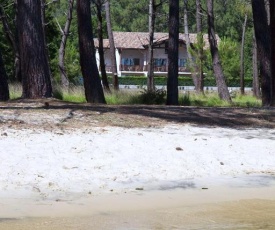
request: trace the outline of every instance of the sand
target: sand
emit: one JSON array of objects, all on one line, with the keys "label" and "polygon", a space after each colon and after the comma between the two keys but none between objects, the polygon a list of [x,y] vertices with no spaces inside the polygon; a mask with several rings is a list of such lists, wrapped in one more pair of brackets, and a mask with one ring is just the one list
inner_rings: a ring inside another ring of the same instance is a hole
[{"label": "sand", "polygon": [[[235,205],[236,210],[243,208],[240,202],[248,206],[269,208],[271,213],[275,213],[275,138],[273,129],[262,128],[238,129],[199,127],[188,125],[167,125],[163,127],[149,128],[98,127],[76,130],[67,129],[47,131],[43,129],[20,129],[7,128],[1,131],[0,142],[0,165],[1,169],[0,180],[0,217],[2,229],[23,229],[36,224],[41,229],[53,228],[61,229],[65,221],[70,227],[63,229],[88,229],[92,222],[95,229],[119,229],[157,229],[150,220],[155,220],[155,224],[163,227],[158,229],[170,229],[172,223],[165,218],[173,215],[175,224],[174,229],[184,229],[183,226],[204,226],[203,218],[209,219],[212,214],[221,221],[215,226],[231,226],[233,230],[239,224],[237,216],[233,214],[232,221],[218,215],[224,212],[225,217]],[[198,214],[203,211],[202,206],[204,211],[199,222],[192,218],[184,222],[182,215],[192,211]],[[262,217],[256,224],[271,221],[269,226],[275,226],[269,214],[261,213]],[[244,229],[253,229],[256,225],[248,225],[249,221],[244,222]],[[250,220],[256,220],[251,213]],[[135,216],[141,220],[137,222]],[[83,227],[80,223],[87,223]]]}]

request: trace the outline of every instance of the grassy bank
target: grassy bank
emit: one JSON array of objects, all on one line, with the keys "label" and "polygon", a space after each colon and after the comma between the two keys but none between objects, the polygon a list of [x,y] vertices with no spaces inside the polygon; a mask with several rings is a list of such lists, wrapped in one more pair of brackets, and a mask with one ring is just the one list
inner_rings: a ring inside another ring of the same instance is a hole
[{"label": "grassy bank", "polygon": [[[253,96],[250,92],[245,95],[241,95],[236,92],[232,98],[232,105],[222,100],[220,100],[216,92],[206,91],[204,95],[198,95],[193,92],[181,91],[179,98],[179,104],[183,106],[200,106],[219,107],[223,106],[228,107],[232,106],[243,107],[261,107],[261,101]],[[119,92],[105,93],[106,103],[112,105],[118,105],[141,104],[165,104],[166,98],[166,91],[162,90],[158,90],[154,93],[150,93],[143,89],[136,90],[132,89],[121,89]],[[85,97],[84,90],[83,86],[71,86],[68,91],[59,86],[55,86],[53,96],[58,99],[69,102],[80,103],[86,103]],[[10,84],[10,95],[11,99],[15,99],[20,98],[22,91],[20,84]]]}]

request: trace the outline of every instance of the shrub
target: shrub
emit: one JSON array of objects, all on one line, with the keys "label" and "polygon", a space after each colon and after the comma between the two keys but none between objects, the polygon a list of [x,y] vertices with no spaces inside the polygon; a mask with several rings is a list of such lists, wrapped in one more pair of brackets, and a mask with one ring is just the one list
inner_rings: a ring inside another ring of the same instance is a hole
[{"label": "shrub", "polygon": [[139,95],[137,95],[137,98],[133,100],[135,100],[141,104],[164,104],[166,99],[166,91],[163,89],[156,89],[155,91],[151,91],[144,89],[144,91]]}]

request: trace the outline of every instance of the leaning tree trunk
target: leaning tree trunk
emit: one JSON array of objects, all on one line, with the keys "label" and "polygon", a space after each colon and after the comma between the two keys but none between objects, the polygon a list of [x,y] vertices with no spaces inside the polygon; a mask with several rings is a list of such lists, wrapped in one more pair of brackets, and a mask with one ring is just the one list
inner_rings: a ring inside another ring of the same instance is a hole
[{"label": "leaning tree trunk", "polygon": [[79,43],[80,61],[81,69],[84,81],[85,95],[87,102],[94,103],[106,103],[102,87],[98,70],[96,62],[95,53],[95,48],[93,40],[93,30],[91,21],[91,17],[90,0],[77,0],[77,7],[78,29]]},{"label": "leaning tree trunk", "polygon": [[9,91],[7,79],[7,75],[5,70],[4,63],[3,64],[1,49],[0,52],[0,101],[5,101],[9,100]]},{"label": "leaning tree trunk", "polygon": [[254,25],[255,34],[258,52],[259,67],[261,76],[262,103],[263,106],[271,106],[271,94],[272,90],[271,85],[272,87],[271,76],[271,43],[270,32],[268,22],[268,18],[265,1],[259,0],[252,0],[252,5]]},{"label": "leaning tree trunk", "polygon": [[271,68],[272,74],[271,79],[272,84],[272,89],[271,96],[272,94],[271,105],[274,106],[275,106],[275,60],[274,62],[275,58],[275,5],[274,1],[270,1],[270,26],[271,44]]},{"label": "leaning tree trunk", "polygon": [[98,21],[98,25],[97,29],[99,46],[98,49],[100,62],[100,66],[102,81],[104,89],[108,92],[111,92],[109,86],[106,70],[104,54],[103,39],[103,21],[101,11],[101,4],[102,3],[98,2],[94,5],[96,5],[97,17]]},{"label": "leaning tree trunk", "polygon": [[208,34],[212,59],[213,69],[216,80],[216,82],[218,90],[219,97],[223,100],[230,102],[231,102],[231,98],[225,80],[220,60],[216,37],[215,32],[214,25],[213,4],[213,0],[207,0],[207,4],[208,24]]},{"label": "leaning tree trunk", "polygon": [[204,84],[203,65],[203,55],[204,57],[203,50],[203,42],[202,23],[202,16],[203,12],[202,11],[201,0],[196,0],[196,21],[197,33],[198,51],[197,50],[198,56],[198,78],[198,88],[201,94],[202,93],[204,92]]},{"label": "leaning tree trunk", "polygon": [[192,73],[191,74],[192,78],[195,88],[196,93],[200,93],[200,88],[199,90],[197,75],[196,70],[197,72],[197,67],[194,61],[190,52],[191,46],[191,44],[189,36],[188,20],[187,7],[188,9],[187,3],[188,5],[188,0],[184,0],[184,29],[185,37],[187,52],[189,66],[191,70]]},{"label": "leaning tree trunk", "polygon": [[42,23],[41,16],[42,9],[41,8],[41,0],[21,0],[17,2],[18,9],[17,10],[17,21],[18,35],[20,58],[21,62],[22,84],[23,89],[22,98],[33,98],[52,97],[52,89],[50,77],[50,71],[48,63],[46,48]]},{"label": "leaning tree trunk", "polygon": [[115,50],[115,46],[113,34],[111,22],[110,9],[110,0],[106,0],[105,4],[106,18],[107,27],[109,40],[110,52],[111,61],[112,65],[113,83],[114,90],[119,90],[119,86],[117,68],[116,57]]},{"label": "leaning tree trunk", "polygon": [[69,82],[65,65],[65,52],[67,41],[67,37],[68,39],[72,18],[74,16],[72,16],[74,4],[74,0],[69,0],[69,5],[67,13],[67,19],[63,31],[60,26],[60,28],[62,35],[59,51],[59,65],[58,63],[61,78],[61,82],[62,86],[68,89],[69,85]]},{"label": "leaning tree trunk", "polygon": [[258,98],[262,97],[261,96],[260,89],[259,79],[258,62],[258,57],[257,46],[256,42],[255,35],[253,35],[253,58],[252,56],[253,62],[253,95]]},{"label": "leaning tree trunk", "polygon": [[241,49],[241,56],[240,54],[241,59],[240,74],[240,89],[241,95],[244,95],[245,91],[244,90],[245,86],[244,85],[244,49],[245,39],[245,35],[247,20],[247,14],[245,14],[245,18],[243,26],[242,36]]},{"label": "leaning tree trunk", "polygon": [[149,3],[149,37],[148,56],[148,67],[147,86],[147,90],[152,92],[155,90],[154,77],[154,72],[153,53],[154,53],[153,46],[154,35],[155,25],[155,0],[150,0]]},{"label": "leaning tree trunk", "polygon": [[178,105],[178,58],[179,36],[179,0],[169,0],[169,31],[168,52],[168,69],[167,90],[167,105]]},{"label": "leaning tree trunk", "polygon": [[5,14],[2,5],[0,5],[0,17],[2,21],[4,31],[6,36],[12,47],[14,54],[14,75],[16,80],[21,81],[20,63],[19,54],[19,50],[18,45],[15,40],[15,38],[11,30],[9,25]]}]

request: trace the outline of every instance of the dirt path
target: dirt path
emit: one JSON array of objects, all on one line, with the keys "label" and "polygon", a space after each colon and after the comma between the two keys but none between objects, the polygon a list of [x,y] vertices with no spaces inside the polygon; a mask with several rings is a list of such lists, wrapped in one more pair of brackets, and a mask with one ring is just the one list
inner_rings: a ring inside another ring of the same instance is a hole
[{"label": "dirt path", "polygon": [[135,127],[158,127],[167,124],[191,124],[200,126],[240,128],[275,128],[275,108],[223,108],[191,107],[142,105],[120,106],[102,105],[80,104],[68,103],[52,99],[50,100],[45,99],[43,100],[18,100],[4,103],[0,103],[0,126],[7,125],[11,127],[21,127],[23,128],[32,126],[35,127],[40,126],[48,129],[57,128],[84,128],[84,126],[104,126]]}]

